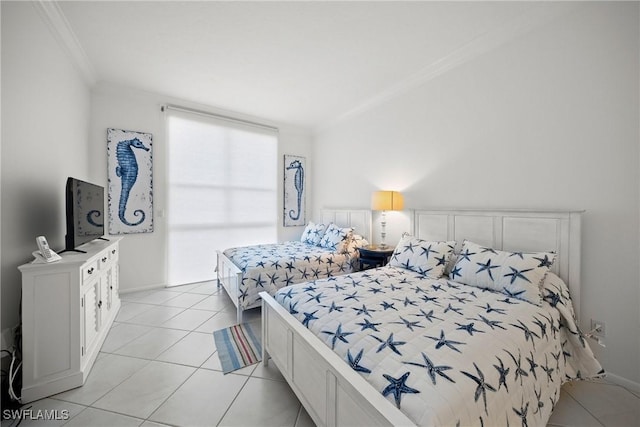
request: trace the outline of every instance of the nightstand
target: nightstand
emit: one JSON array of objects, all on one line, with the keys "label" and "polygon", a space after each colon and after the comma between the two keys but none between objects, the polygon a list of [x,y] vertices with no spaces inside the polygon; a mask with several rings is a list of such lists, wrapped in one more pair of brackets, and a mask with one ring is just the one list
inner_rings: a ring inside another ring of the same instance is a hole
[{"label": "nightstand", "polygon": [[360,270],[367,270],[365,269],[380,267],[386,265],[394,251],[395,248],[391,246],[387,246],[383,248],[374,245],[370,245],[365,247],[359,248],[360,257],[359,260]]}]

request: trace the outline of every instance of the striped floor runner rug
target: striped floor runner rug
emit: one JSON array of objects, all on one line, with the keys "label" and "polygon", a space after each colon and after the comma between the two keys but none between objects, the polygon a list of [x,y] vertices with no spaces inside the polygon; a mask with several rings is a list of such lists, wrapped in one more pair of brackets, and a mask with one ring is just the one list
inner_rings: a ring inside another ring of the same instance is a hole
[{"label": "striped floor runner rug", "polygon": [[245,323],[218,330],[213,332],[214,339],[222,369],[225,374],[249,365],[257,363],[261,361],[262,348],[260,335],[255,333],[250,324]]}]

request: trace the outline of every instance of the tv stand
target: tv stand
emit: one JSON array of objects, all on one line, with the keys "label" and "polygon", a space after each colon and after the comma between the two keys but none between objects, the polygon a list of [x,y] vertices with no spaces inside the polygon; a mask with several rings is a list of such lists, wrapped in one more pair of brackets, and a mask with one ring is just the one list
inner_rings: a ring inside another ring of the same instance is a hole
[{"label": "tv stand", "polygon": [[120,307],[118,271],[119,245],[120,237],[105,242],[97,239],[82,246],[80,251],[76,249],[63,254],[61,260],[49,263],[29,263],[18,267],[22,274],[22,403],[27,403],[83,385],[92,367]]}]

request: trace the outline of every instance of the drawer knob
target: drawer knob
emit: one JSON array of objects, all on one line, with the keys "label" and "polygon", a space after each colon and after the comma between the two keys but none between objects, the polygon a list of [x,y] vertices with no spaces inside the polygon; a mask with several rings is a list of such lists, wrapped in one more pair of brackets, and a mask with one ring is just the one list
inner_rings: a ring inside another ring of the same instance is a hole
[{"label": "drawer knob", "polygon": [[95,267],[91,267],[88,271],[87,270],[88,274],[93,274],[94,268]]},{"label": "drawer knob", "polygon": [[103,263],[107,261],[108,258],[107,257],[103,257],[102,260]]},{"label": "drawer knob", "polygon": [[98,308],[101,308],[102,304],[102,303],[101,299],[98,303]]},{"label": "drawer knob", "polygon": [[114,250],[111,251],[112,254],[115,254],[116,252],[115,248]]}]

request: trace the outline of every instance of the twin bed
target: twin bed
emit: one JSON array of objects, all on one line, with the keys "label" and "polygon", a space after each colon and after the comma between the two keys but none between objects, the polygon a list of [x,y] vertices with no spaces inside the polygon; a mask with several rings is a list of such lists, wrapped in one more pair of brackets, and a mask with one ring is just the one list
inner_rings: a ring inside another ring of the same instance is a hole
[{"label": "twin bed", "polygon": [[242,323],[243,312],[261,305],[260,292],[265,291],[272,295],[280,288],[302,282],[351,273],[356,270],[358,253],[354,248],[371,240],[371,210],[325,209],[322,213],[321,223],[323,232],[332,223],[338,228],[353,230],[353,235],[349,235],[351,250],[336,250],[327,240],[320,242],[321,234],[315,242],[312,235],[307,241],[292,241],[276,244],[266,244],[232,248],[217,252],[217,273],[218,285],[224,287],[237,309],[237,322]]},{"label": "twin bed", "polygon": [[[262,292],[263,361],[275,363],[317,425],[545,425],[560,394],[560,385],[569,380],[603,375],[575,320],[580,306],[580,212],[481,211],[477,210],[419,211],[413,213],[413,236],[403,237],[389,265],[381,268],[308,281],[283,288],[274,293]],[[494,274],[504,287],[488,290],[485,281]]]}]

